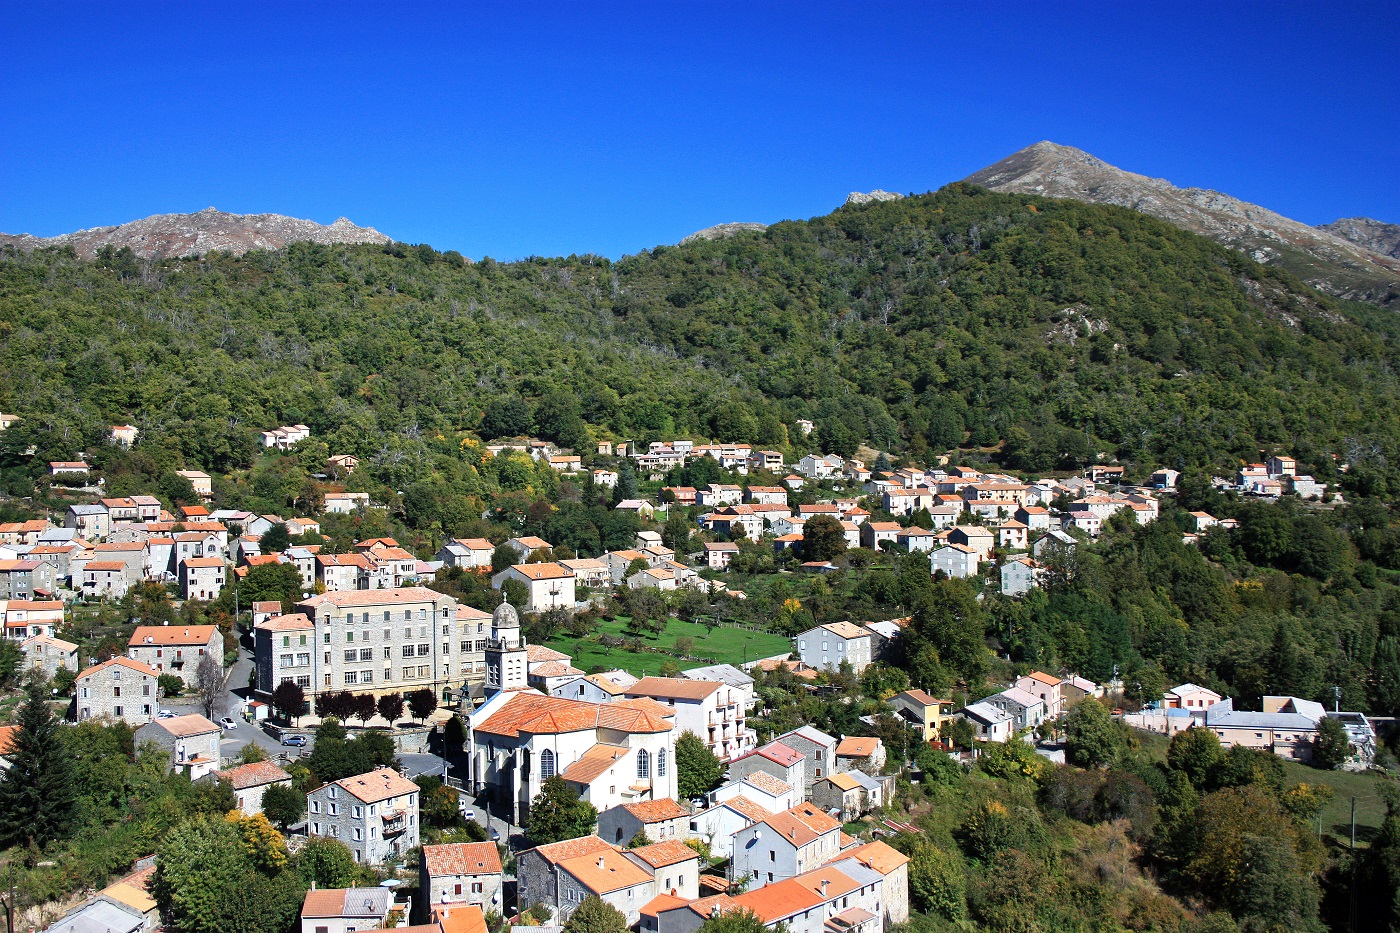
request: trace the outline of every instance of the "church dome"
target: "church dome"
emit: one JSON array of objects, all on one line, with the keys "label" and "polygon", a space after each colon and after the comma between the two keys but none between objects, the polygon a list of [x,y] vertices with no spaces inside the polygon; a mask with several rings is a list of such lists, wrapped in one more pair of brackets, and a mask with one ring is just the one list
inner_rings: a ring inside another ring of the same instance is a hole
[{"label": "church dome", "polygon": [[520,621],[516,609],[508,602],[503,600],[501,604],[494,610],[492,617],[493,628],[499,629],[506,628],[520,628]]}]

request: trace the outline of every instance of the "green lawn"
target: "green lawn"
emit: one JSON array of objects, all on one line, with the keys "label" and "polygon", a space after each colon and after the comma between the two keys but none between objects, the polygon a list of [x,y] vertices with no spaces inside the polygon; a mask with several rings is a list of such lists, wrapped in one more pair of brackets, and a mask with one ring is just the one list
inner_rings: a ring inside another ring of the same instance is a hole
[{"label": "green lawn", "polygon": [[1351,797],[1356,797],[1357,845],[1367,844],[1379,828],[1386,814],[1385,802],[1380,793],[1386,779],[1374,774],[1333,771],[1323,771],[1293,762],[1283,762],[1289,784],[1298,783],[1326,784],[1334,788],[1335,796],[1322,812],[1322,832],[1335,838],[1343,845],[1349,844],[1350,836]]},{"label": "green lawn", "polygon": [[780,635],[719,627],[709,631],[705,625],[672,619],[660,636],[642,639],[643,645],[661,652],[636,652],[621,648],[607,648],[597,642],[598,634],[632,638],[624,633],[628,619],[620,617],[599,623],[594,633],[583,637],[557,636],[547,642],[548,647],[570,654],[574,659],[574,666],[586,670],[595,665],[623,669],[637,676],[656,675],[664,663],[675,659],[674,646],[678,638],[691,637],[696,645],[691,651],[693,657],[710,659],[679,661],[682,670],[712,663],[729,663],[739,667],[744,661],[789,653],[793,642]]}]

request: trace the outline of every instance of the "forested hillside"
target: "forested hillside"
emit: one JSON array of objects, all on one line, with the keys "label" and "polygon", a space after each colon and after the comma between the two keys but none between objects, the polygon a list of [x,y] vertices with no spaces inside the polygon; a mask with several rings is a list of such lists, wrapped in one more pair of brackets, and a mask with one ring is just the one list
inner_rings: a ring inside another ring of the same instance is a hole
[{"label": "forested hillside", "polygon": [[594,436],[654,438],[678,434],[790,447],[792,421],[812,417],[820,447],[848,454],[861,442],[918,458],[961,446],[994,447],[1013,469],[1071,469],[1101,453],[1140,465],[1227,466],[1277,444],[1329,479],[1333,453],[1353,467],[1351,481],[1376,491],[1400,461],[1395,326],[1382,311],[1327,299],[1276,270],[1133,211],[952,186],[928,195],[860,206],[735,237],[659,248],[614,263],[594,256],[474,263],[424,247],[295,245],[281,252],[149,262],[109,249],[89,263],[62,249],[0,252],[0,366],[13,375],[0,390],[0,409],[26,418],[5,446],[37,444],[43,461],[97,446],[112,422],[140,426],[144,445],[169,449],[191,465],[222,472],[252,462],[255,431],[303,421],[336,452],[365,455],[391,485],[426,457],[422,437],[532,430],[572,446]]}]

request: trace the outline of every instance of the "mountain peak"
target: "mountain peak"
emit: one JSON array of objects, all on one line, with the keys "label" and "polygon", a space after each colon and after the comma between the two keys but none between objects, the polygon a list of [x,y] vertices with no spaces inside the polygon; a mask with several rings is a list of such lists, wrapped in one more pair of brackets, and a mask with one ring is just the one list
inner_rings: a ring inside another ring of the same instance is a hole
[{"label": "mountain peak", "polygon": [[130,247],[140,258],[156,258],[198,256],[213,250],[241,255],[250,250],[276,250],[294,242],[383,244],[391,242],[390,238],[372,228],[359,227],[343,216],[330,225],[278,214],[241,215],[228,213],[211,206],[193,213],[159,214],[116,226],[98,227],[52,237],[0,234],[0,245],[13,245],[22,249],[69,245],[83,258],[92,258],[103,246]]},{"label": "mountain peak", "polygon": [[1400,258],[1371,249],[1364,234],[1354,238],[1327,228],[1315,228],[1211,189],[1177,187],[1169,181],[1123,170],[1077,148],[1041,140],[967,177],[964,181],[1001,192],[1029,194],[1125,207],[1146,213],[1244,252],[1259,262],[1279,263],[1318,289],[1341,297],[1389,303],[1400,299]]}]

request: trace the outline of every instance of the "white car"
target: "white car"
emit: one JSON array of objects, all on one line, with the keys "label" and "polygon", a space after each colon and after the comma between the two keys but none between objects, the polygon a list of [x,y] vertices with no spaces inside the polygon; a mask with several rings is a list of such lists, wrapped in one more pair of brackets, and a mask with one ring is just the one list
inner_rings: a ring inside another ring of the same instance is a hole
[{"label": "white car", "polygon": [[220,719],[218,724],[222,730],[235,730],[237,727],[237,723],[233,718],[226,716]]}]

